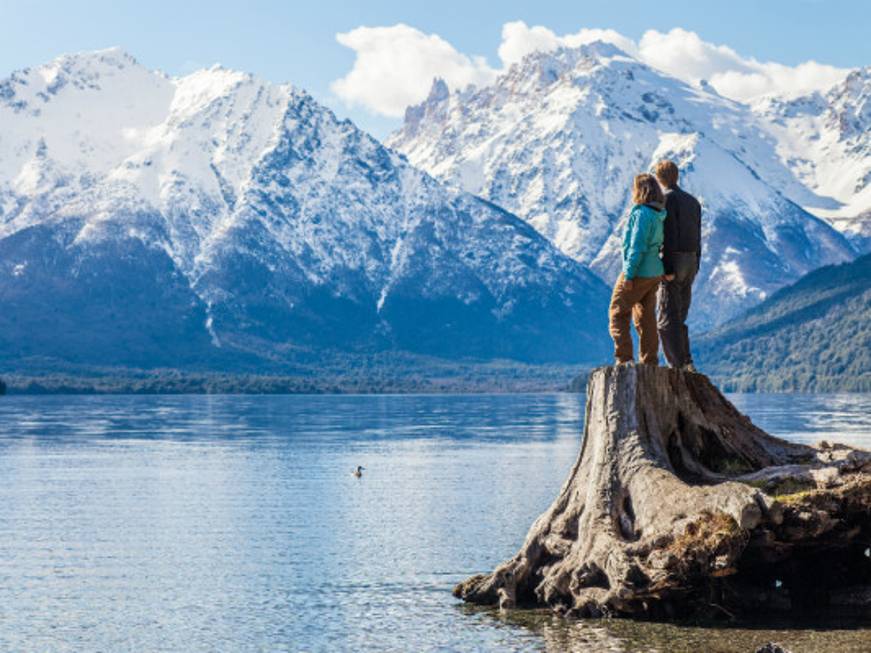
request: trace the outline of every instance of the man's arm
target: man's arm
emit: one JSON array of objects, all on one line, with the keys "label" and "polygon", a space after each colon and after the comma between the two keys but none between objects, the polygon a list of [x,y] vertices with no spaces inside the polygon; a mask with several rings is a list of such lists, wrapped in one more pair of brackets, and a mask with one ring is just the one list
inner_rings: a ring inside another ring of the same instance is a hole
[{"label": "man's arm", "polygon": [[679,203],[675,193],[668,193],[666,200],[666,208],[667,216],[663,224],[663,241],[662,258],[665,274],[670,275],[674,274],[674,260],[673,253],[676,249],[678,240]]},{"label": "man's arm", "polygon": [[697,227],[698,239],[696,248],[697,258],[697,267],[696,272],[698,273],[700,266],[702,255],[702,226],[701,221],[702,209],[700,204],[696,199],[697,212],[698,220]]}]

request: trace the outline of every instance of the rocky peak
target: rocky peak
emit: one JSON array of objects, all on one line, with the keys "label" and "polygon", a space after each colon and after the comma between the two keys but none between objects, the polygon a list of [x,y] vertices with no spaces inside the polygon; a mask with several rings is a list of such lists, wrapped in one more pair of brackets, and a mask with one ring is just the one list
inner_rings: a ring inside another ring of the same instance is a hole
[{"label": "rocky peak", "polygon": [[836,125],[843,140],[867,138],[871,121],[871,66],[852,71],[843,82],[830,91],[827,98],[831,104],[832,108],[831,124]]},{"label": "rocky peak", "polygon": [[421,121],[426,117],[432,120],[436,120],[440,110],[447,102],[450,96],[450,91],[445,81],[440,78],[434,78],[430,91],[426,99],[420,104],[407,107],[404,118],[404,129],[411,135],[416,133]]}]

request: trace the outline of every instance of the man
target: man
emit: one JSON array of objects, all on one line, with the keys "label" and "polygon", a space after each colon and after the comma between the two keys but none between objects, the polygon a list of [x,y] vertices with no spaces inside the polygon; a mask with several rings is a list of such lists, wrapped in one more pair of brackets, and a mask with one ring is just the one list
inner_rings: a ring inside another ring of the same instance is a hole
[{"label": "man", "polygon": [[701,207],[697,199],[678,186],[679,172],[675,163],[669,160],[662,160],[655,166],[655,174],[664,191],[666,213],[662,256],[665,278],[658,291],[658,330],[664,353],[670,366],[695,373],[690,347],[686,322],[691,302],[693,282],[699,269],[701,258]]}]

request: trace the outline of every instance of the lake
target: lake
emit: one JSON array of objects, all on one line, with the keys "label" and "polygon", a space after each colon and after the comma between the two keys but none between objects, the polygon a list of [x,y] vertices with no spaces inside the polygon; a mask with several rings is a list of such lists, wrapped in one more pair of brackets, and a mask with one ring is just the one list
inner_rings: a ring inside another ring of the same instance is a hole
[{"label": "lake", "polygon": [[[619,651],[623,652],[750,651],[773,639],[797,652],[871,651],[871,630],[844,624],[769,623],[727,628],[687,627],[626,621],[563,621],[543,612],[500,613],[465,606],[451,596],[452,585],[471,574],[487,570],[516,552],[533,520],[551,503],[578,453],[583,416],[583,397],[569,394],[528,395],[336,396],[11,396],[0,398],[0,651]],[[827,438],[871,448],[871,395],[732,395],[735,404],[769,432],[805,443]],[[360,480],[349,473],[357,464],[366,467]]]}]

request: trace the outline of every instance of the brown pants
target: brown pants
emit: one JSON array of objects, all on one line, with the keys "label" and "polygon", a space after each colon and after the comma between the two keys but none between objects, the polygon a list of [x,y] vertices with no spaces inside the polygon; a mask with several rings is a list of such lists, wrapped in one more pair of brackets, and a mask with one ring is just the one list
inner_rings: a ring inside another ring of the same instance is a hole
[{"label": "brown pants", "polygon": [[633,361],[633,346],[630,330],[630,314],[633,319],[640,340],[640,362],[647,364],[658,365],[658,348],[659,342],[657,330],[656,299],[661,277],[643,277],[633,279],[633,289],[626,290],[622,272],[613,290],[609,312],[609,332],[615,344],[615,358],[618,363]]}]

